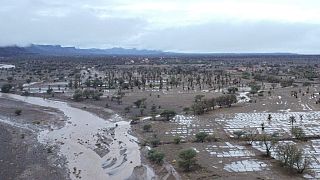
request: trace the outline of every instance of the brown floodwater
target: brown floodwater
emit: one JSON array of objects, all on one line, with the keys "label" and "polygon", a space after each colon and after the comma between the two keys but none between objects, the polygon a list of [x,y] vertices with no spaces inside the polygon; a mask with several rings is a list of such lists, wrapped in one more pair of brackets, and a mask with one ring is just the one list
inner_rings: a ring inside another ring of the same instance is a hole
[{"label": "brown floodwater", "polygon": [[[50,130],[43,130],[38,135],[38,141],[44,144],[51,145],[57,145],[61,148],[59,154],[67,159],[67,166],[70,172],[70,179],[77,179],[77,177],[81,177],[81,179],[93,179],[97,180],[108,179],[126,179],[132,174],[134,167],[141,165],[139,146],[136,138],[129,134],[130,130],[130,126],[129,122],[122,120],[117,116],[117,122],[115,122],[111,119],[103,119],[91,113],[84,110],[72,107],[68,103],[59,101],[45,99],[37,97],[26,97],[13,94],[0,94],[1,97],[6,97],[25,102],[30,104],[58,109],[64,113],[68,120],[64,127]],[[101,136],[112,141],[104,147],[108,150],[104,155],[98,154],[95,150],[97,147],[97,143]]]}]

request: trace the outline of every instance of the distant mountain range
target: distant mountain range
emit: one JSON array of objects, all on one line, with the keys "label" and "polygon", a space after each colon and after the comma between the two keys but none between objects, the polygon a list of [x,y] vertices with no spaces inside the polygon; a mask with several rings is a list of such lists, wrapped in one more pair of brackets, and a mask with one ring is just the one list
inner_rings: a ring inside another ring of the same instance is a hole
[{"label": "distant mountain range", "polygon": [[24,47],[14,46],[10,46],[0,47],[0,57],[20,56],[23,55],[33,55],[56,56],[99,56],[122,55],[135,55],[140,56],[147,55],[151,55],[155,56],[160,55],[186,55],[190,56],[195,55],[199,55],[222,56],[256,56],[263,55],[261,56],[272,55],[276,55],[280,56],[287,55],[298,55],[291,53],[182,53],[166,52],[154,50],[141,50],[133,48],[133,49],[118,48],[104,49],[98,49],[94,48],[88,49],[83,49],[72,47],[63,47],[60,45],[32,45]]},{"label": "distant mountain range", "polygon": [[83,49],[72,47],[63,47],[59,45],[31,45],[26,47],[12,46],[0,47],[0,57],[16,56],[23,55],[36,55],[59,56],[92,56],[115,55],[155,55],[168,54],[165,52],[153,50],[148,50],[128,49],[120,48],[102,49],[98,49],[94,48],[90,49]]}]

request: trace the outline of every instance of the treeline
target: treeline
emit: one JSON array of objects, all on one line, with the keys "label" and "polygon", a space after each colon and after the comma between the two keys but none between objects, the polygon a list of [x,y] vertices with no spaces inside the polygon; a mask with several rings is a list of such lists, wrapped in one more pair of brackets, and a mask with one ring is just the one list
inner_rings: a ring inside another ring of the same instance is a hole
[{"label": "treeline", "polygon": [[84,90],[77,89],[74,93],[73,95],[73,99],[76,101],[82,101],[84,98],[87,99],[91,98],[95,100],[100,100],[100,98],[103,94],[97,90],[84,89]]},{"label": "treeline", "polygon": [[194,102],[194,103],[191,107],[192,112],[193,110],[194,115],[200,115],[205,113],[206,112],[213,111],[215,108],[215,106],[224,107],[231,107],[231,105],[237,102],[237,99],[235,95],[233,94],[228,94],[226,95],[220,96],[216,98],[204,99]]},{"label": "treeline", "polygon": [[281,86],[284,87],[292,86],[294,82],[294,80],[292,79],[284,79],[269,75],[256,74],[254,77],[255,80],[257,81],[261,81],[271,83],[280,83]]}]

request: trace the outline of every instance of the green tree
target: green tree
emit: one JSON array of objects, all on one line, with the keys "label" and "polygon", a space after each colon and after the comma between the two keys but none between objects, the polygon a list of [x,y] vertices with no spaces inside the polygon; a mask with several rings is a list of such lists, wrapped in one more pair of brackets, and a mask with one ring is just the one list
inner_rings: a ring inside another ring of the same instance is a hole
[{"label": "green tree", "polygon": [[151,124],[147,124],[143,126],[143,130],[146,132],[150,132],[150,131],[152,127],[152,125]]},{"label": "green tree", "polygon": [[193,149],[186,149],[188,150],[184,150],[179,153],[179,156],[180,160],[178,162],[179,167],[186,171],[190,171],[192,167],[196,164],[196,160],[195,158],[197,154],[197,152]]},{"label": "green tree", "polygon": [[257,83],[251,83],[250,86],[251,90],[250,93],[252,94],[256,94],[261,88],[261,86],[256,84]]},{"label": "green tree", "polygon": [[155,150],[149,150],[148,155],[147,157],[152,161],[158,164],[162,164],[163,163],[164,155],[165,157],[164,153],[159,152]]},{"label": "green tree", "polygon": [[162,117],[163,117],[168,121],[169,121],[171,117],[172,119],[176,114],[176,112],[172,110],[165,110],[159,115]]},{"label": "green tree", "polygon": [[261,143],[265,146],[266,152],[266,154],[269,158],[271,155],[271,150],[276,144],[278,140],[277,138],[277,134],[275,133],[271,135],[267,134],[266,135],[265,133],[261,135],[260,138]]},{"label": "green tree", "polygon": [[134,102],[134,105],[138,108],[140,108],[143,104],[144,106],[144,104],[146,100],[145,98],[141,99],[140,99]]},{"label": "green tree", "polygon": [[305,170],[310,164],[311,163],[309,158],[308,157],[304,155],[303,150],[296,145],[294,144],[287,143],[285,144],[279,145],[277,148],[277,156],[279,160],[283,163],[283,165],[292,169],[297,169],[298,174],[299,173],[303,173]]},{"label": "green tree", "polygon": [[76,101],[80,101],[84,98],[83,97],[82,91],[77,89],[74,93],[73,95],[73,99]]},{"label": "green tree", "polygon": [[208,134],[204,132],[200,132],[195,135],[197,143],[198,142],[202,142],[203,143],[208,135]]},{"label": "green tree", "polygon": [[194,103],[191,107],[192,111],[193,111],[194,115],[200,115],[205,113],[205,107],[203,102],[198,102]]},{"label": "green tree", "polygon": [[89,99],[92,93],[92,91],[88,89],[84,89],[82,92],[83,97],[87,99]]},{"label": "green tree", "polygon": [[12,88],[12,85],[10,84],[4,84],[3,86],[2,84],[1,91],[1,92],[5,93],[9,93]]},{"label": "green tree", "polygon": [[157,147],[160,143],[160,139],[156,137],[153,138],[153,140],[152,138],[150,142],[152,147]]}]

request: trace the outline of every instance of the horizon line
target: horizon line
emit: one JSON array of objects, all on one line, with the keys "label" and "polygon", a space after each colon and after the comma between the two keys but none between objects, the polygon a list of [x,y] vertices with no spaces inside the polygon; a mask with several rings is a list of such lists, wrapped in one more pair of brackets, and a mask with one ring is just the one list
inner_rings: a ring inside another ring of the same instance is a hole
[{"label": "horizon line", "polygon": [[0,45],[0,48],[4,48],[15,47],[24,48],[34,46],[57,46],[63,48],[73,48],[79,50],[88,50],[93,49],[100,50],[121,49],[125,50],[150,51],[157,51],[161,54],[162,53],[167,54],[165,53],[172,54],[180,54],[201,55],[243,55],[247,54],[251,55],[255,54],[259,55],[273,55],[271,54],[278,55],[320,55],[320,53],[299,53],[282,51],[274,52],[261,52],[257,51],[247,52],[236,52],[232,51],[228,52],[195,52],[189,51],[169,50],[149,49],[142,48],[130,47],[115,46],[108,48],[88,47],[82,47],[69,45],[53,44],[39,44],[29,43],[31,44],[23,45],[14,44],[12,45]]}]

